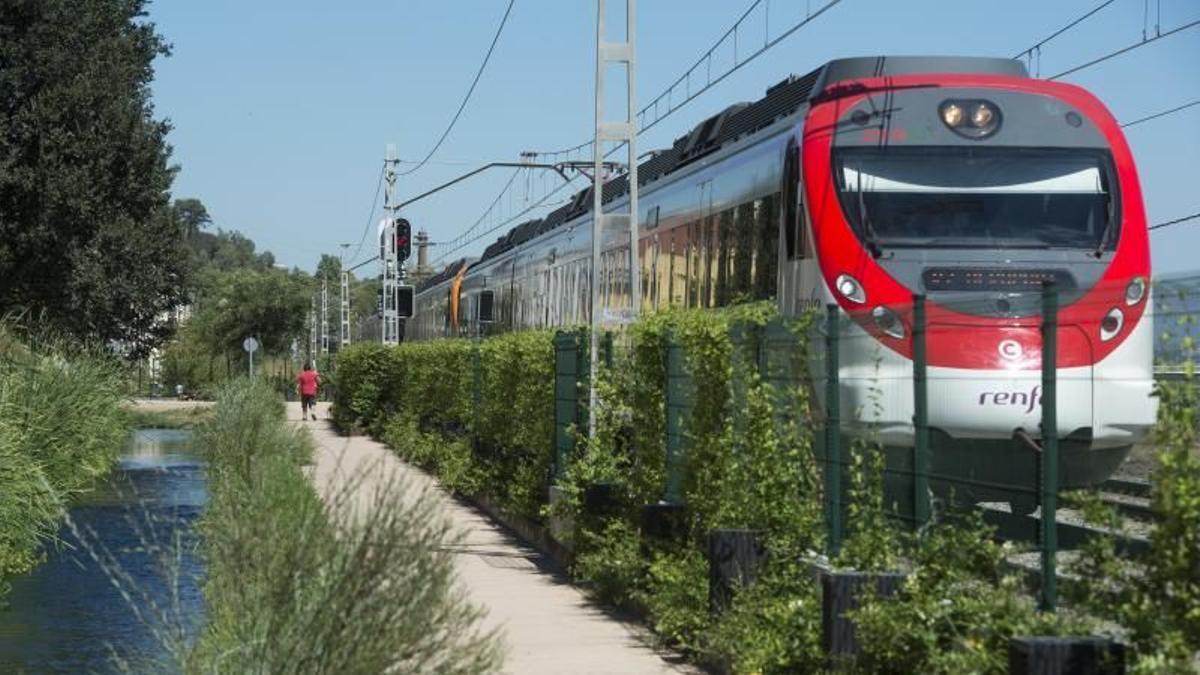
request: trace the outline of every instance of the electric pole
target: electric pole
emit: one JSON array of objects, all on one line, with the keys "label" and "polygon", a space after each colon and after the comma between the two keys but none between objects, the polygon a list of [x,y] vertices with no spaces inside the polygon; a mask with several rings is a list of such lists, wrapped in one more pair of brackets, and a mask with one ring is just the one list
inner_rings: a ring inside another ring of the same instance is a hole
[{"label": "electric pole", "polygon": [[393,345],[398,343],[398,326],[399,322],[395,305],[396,288],[402,277],[397,258],[395,244],[395,220],[398,209],[395,192],[397,179],[396,172],[398,161],[395,155],[395,146],[390,144],[387,147],[385,183],[385,206],[386,219],[380,229],[383,302],[381,328],[381,337],[384,344]]},{"label": "electric pole", "polygon": [[322,276],[321,303],[321,353],[323,356],[328,355],[329,351],[328,318],[328,279],[327,274]]},{"label": "electric pole", "polygon": [[[595,131],[593,147],[593,201],[590,333],[589,434],[595,434],[597,404],[596,384],[599,356],[599,336],[606,308],[602,308],[599,283],[601,263],[601,241],[605,230],[627,230],[629,234],[628,250],[624,254],[629,266],[630,306],[622,309],[618,320],[624,323],[636,317],[640,307],[640,278],[638,218],[638,196],[636,107],[635,86],[636,61],[635,0],[626,0],[626,33],[624,42],[610,42],[606,40],[606,20],[607,0],[598,0],[596,43],[595,100]],[[603,214],[603,187],[607,177],[603,171],[606,142],[622,142],[627,146],[628,213]],[[608,63],[623,63],[626,67],[627,111],[624,122],[604,122],[605,75]],[[615,255],[623,255],[619,248]]]},{"label": "electric pole", "polygon": [[339,335],[339,349],[350,344],[350,306],[349,283],[349,271],[345,269],[345,254],[351,244],[344,242],[341,246],[342,250],[340,269],[340,312]]},{"label": "electric pole", "polygon": [[309,348],[308,352],[310,361],[316,360],[317,352],[317,314],[316,297],[315,293],[311,300],[310,315],[310,325]]}]

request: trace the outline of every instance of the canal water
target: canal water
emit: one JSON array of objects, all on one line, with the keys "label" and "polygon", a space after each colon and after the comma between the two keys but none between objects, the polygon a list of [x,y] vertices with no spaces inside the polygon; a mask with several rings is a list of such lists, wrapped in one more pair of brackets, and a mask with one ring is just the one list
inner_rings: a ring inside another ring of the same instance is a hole
[{"label": "canal water", "polygon": [[172,671],[169,644],[189,643],[202,619],[201,570],[193,527],[207,500],[204,462],[193,448],[191,432],[160,430],[137,430],[118,467],[92,491],[79,497],[70,510],[70,522],[59,533],[61,543],[47,547],[47,560],[29,574],[13,580],[6,607],[0,608],[0,673],[156,672]]}]

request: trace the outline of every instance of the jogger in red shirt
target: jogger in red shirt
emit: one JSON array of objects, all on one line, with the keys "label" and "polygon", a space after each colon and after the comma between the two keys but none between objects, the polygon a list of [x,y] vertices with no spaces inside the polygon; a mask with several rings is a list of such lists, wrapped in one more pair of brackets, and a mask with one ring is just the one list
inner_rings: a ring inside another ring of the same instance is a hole
[{"label": "jogger in red shirt", "polygon": [[302,411],[302,420],[306,420],[310,413],[312,420],[316,421],[315,406],[320,380],[318,373],[314,370],[311,362],[306,362],[303,371],[297,375],[297,386],[301,397]]}]

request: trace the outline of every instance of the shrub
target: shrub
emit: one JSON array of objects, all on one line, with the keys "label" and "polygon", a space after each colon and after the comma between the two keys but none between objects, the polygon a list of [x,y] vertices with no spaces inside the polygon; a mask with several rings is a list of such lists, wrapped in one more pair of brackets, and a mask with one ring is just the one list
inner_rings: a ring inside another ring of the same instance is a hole
[{"label": "shrub", "polygon": [[[1183,382],[1160,382],[1155,389],[1160,400],[1159,417],[1154,436],[1158,466],[1151,475],[1151,506],[1162,517],[1151,526],[1149,554],[1132,556],[1120,554],[1114,538],[1095,538],[1070,570],[1082,578],[1103,581],[1079,586],[1074,599],[1097,615],[1113,618],[1122,626],[1135,653],[1133,672],[1193,672],[1200,664],[1200,456],[1197,452],[1197,414],[1200,404],[1193,363],[1186,362]],[[1090,519],[1118,532],[1122,527],[1121,519],[1111,508],[1102,506],[1094,498],[1084,505]],[[1184,351],[1191,352],[1191,337],[1183,339]]]},{"label": "shrub", "polygon": [[1007,547],[995,542],[994,533],[977,515],[965,520],[953,518],[932,525],[919,547],[911,549],[911,572],[897,597],[886,599],[868,597],[854,615],[859,640],[864,649],[858,665],[868,672],[905,673],[1006,673],[1009,638],[1019,635],[1089,634],[1095,626],[1066,612],[1058,614],[1038,612],[1017,575],[1002,573]]}]

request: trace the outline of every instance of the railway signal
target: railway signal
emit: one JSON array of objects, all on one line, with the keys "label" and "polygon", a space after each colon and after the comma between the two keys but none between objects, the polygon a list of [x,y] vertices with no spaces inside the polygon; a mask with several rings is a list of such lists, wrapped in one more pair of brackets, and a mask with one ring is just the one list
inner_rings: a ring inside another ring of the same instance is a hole
[{"label": "railway signal", "polygon": [[396,218],[394,225],[394,236],[396,256],[399,262],[404,262],[410,257],[412,240],[411,233],[411,225],[406,219],[400,218]]},{"label": "railway signal", "polygon": [[415,287],[410,285],[401,285],[396,288],[395,304],[398,317],[404,319],[412,318],[414,314],[415,304],[414,300],[415,294]]}]

